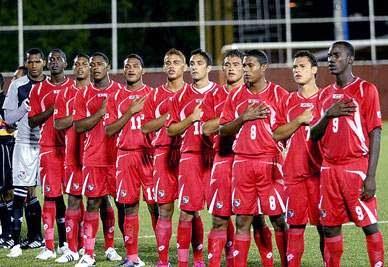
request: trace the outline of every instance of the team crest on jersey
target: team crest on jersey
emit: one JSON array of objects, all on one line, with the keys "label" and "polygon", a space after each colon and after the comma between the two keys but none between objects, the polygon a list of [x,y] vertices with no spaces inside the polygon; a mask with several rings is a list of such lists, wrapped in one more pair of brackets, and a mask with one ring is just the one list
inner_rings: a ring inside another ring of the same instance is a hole
[{"label": "team crest on jersey", "polygon": [[239,199],[235,199],[234,201],[233,199],[233,206],[237,208],[239,207],[241,203]]},{"label": "team crest on jersey", "polygon": [[160,198],[164,198],[165,196],[165,191],[163,190],[158,190],[158,197]]},{"label": "team crest on jersey", "polygon": [[127,97],[129,98],[127,99],[133,100],[141,97],[138,95],[131,95]]},{"label": "team crest on jersey", "polygon": [[335,99],[339,99],[343,98],[344,95],[342,94],[333,94],[333,97],[331,98]]},{"label": "team crest on jersey", "polygon": [[89,184],[87,187],[88,191],[93,191],[94,189],[94,185],[93,184]]},{"label": "team crest on jersey", "polygon": [[216,204],[216,208],[219,209],[223,208],[223,202],[221,201],[217,201]]},{"label": "team crest on jersey", "polygon": [[314,106],[313,103],[302,103],[301,102],[300,107],[305,108],[309,108]]},{"label": "team crest on jersey", "polygon": [[323,218],[327,216],[327,214],[326,210],[320,210],[320,216]]},{"label": "team crest on jersey", "polygon": [[287,210],[287,218],[290,218],[294,216],[295,214],[293,210]]},{"label": "team crest on jersey", "polygon": [[189,201],[189,197],[187,196],[183,196],[182,198],[182,202],[183,204],[187,204]]},{"label": "team crest on jersey", "polygon": [[120,196],[124,198],[125,196],[126,198],[127,194],[126,190],[121,190],[120,192]]},{"label": "team crest on jersey", "polygon": [[260,103],[259,102],[261,101],[257,99],[248,99],[248,104]]}]

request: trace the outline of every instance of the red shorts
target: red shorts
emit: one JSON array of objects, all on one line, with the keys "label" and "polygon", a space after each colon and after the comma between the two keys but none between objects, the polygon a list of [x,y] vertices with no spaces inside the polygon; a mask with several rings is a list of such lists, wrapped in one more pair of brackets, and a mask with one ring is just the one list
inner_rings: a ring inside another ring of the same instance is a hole
[{"label": "red shorts", "polygon": [[209,195],[207,199],[208,203],[208,207],[209,213],[217,216],[228,217],[232,215],[232,187],[231,189],[232,172],[233,156],[219,156],[218,153],[215,157],[211,173],[209,189]]},{"label": "red shorts", "polygon": [[49,197],[57,197],[63,195],[63,183],[65,174],[64,173],[64,159],[65,147],[46,147],[40,146],[40,171],[41,183],[44,196]]},{"label": "red shorts", "polygon": [[143,192],[143,199],[149,204],[155,203],[154,198],[153,191],[152,168],[152,154],[146,153],[142,151],[130,151],[118,150],[116,165],[117,169],[116,175],[117,179],[116,184],[116,201],[125,204],[133,204],[139,202],[140,198],[140,193],[141,187]]},{"label": "red shorts", "polygon": [[103,197],[107,195],[115,196],[116,191],[116,187],[115,166],[111,165],[112,166],[85,166],[82,168],[83,180],[82,194],[88,197],[94,198],[99,197]]},{"label": "red shorts", "polygon": [[159,204],[164,204],[174,202],[178,197],[178,168],[174,169],[170,168],[168,163],[169,157],[169,148],[159,148],[155,150],[154,157],[154,162],[153,181],[154,187],[155,201]]},{"label": "red shorts", "polygon": [[210,174],[210,170],[204,167],[201,158],[201,154],[197,153],[182,153],[179,165],[179,174],[178,178],[179,192],[179,196],[178,201],[180,209],[186,211],[199,211],[204,208],[207,192],[207,185],[209,181]]},{"label": "red shorts", "polygon": [[377,223],[377,202],[375,197],[367,201],[360,201],[360,195],[363,189],[363,180],[365,179],[368,166],[368,161],[366,158],[362,158],[347,164],[331,164],[324,161],[321,168],[321,194],[320,213],[322,226],[335,226],[340,225],[349,221],[353,221],[357,226],[362,227]]},{"label": "red shorts", "polygon": [[65,163],[65,175],[64,179],[65,191],[68,194],[76,196],[81,196],[82,194],[83,177],[82,172],[82,166],[70,165],[66,165]]},{"label": "red shorts", "polygon": [[285,206],[280,193],[276,188],[273,176],[276,165],[275,161],[271,158],[256,158],[240,156],[236,155],[234,159],[232,170],[232,199],[233,211],[235,214],[250,215],[264,214],[270,216],[279,215],[285,212]]},{"label": "red shorts", "polygon": [[319,177],[313,176],[305,178],[301,181],[294,184],[287,184],[286,188],[287,204],[287,223],[291,225],[305,225],[308,221],[313,225],[319,224],[319,210],[318,208],[320,196],[320,182]]}]

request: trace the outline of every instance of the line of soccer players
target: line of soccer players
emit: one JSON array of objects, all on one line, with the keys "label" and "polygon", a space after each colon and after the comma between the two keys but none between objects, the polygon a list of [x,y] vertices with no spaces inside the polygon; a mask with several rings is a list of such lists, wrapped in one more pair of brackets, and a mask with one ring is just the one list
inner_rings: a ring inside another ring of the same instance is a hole
[{"label": "line of soccer players", "polygon": [[[297,90],[291,93],[266,79],[265,75],[269,62],[266,54],[258,49],[244,53],[235,49],[224,56],[223,69],[226,82],[224,87],[208,80],[212,62],[208,53],[199,49],[192,52],[189,63],[192,84],[186,83],[182,77],[187,68],[185,56],[179,50],[171,49],[164,56],[163,67],[167,77],[166,83],[153,89],[143,83],[144,63],[138,54],[129,54],[124,61],[125,86],[109,79],[109,59],[99,51],[90,57],[80,53],[74,60],[75,81],[65,77],[66,55],[59,49],[53,49],[48,56],[49,77],[44,76],[45,57],[40,49],[30,49],[26,54],[27,76],[15,80],[8,90],[4,105],[6,124],[17,124],[18,130],[13,161],[14,206],[12,213],[12,246],[8,257],[21,256],[20,233],[23,203],[30,199],[39,175],[44,197],[42,213],[45,247],[36,258],[43,260],[54,259],[61,263],[78,261],[77,266],[95,266],[94,250],[100,216],[103,223],[106,257],[112,261],[122,260],[114,248],[115,215],[108,196],[113,196],[118,212],[118,223],[123,236],[126,253],[125,259],[120,266],[144,266],[138,255],[139,211],[140,192],[147,204],[156,238],[159,259],[156,266],[169,266],[169,245],[172,234],[172,217],[176,198],[180,210],[177,232],[178,266],[189,266],[190,243],[193,250],[193,266],[205,266],[203,251],[204,228],[200,213],[206,203],[212,218],[212,228],[208,235],[208,266],[220,266],[224,249],[227,266],[247,266],[252,228],[263,266],[273,266],[272,234],[264,219],[267,214],[273,227],[282,266],[300,266],[304,249],[304,233],[307,222],[317,226],[324,266],[339,266],[343,250],[341,225],[350,220],[364,229],[371,266],[384,266],[383,238],[377,226],[375,173],[380,149],[381,115],[377,90],[374,85],[353,75],[354,50],[351,43],[340,41],[332,44],[328,53],[329,69],[337,81],[322,90],[317,87],[315,79],[318,70],[316,58],[308,50],[295,53],[292,71]],[[55,252],[54,237],[55,220],[57,224],[59,247]],[[62,194],[68,193],[67,210]],[[86,210],[83,205],[82,196],[87,196]],[[235,227],[231,216],[236,215]]]}]

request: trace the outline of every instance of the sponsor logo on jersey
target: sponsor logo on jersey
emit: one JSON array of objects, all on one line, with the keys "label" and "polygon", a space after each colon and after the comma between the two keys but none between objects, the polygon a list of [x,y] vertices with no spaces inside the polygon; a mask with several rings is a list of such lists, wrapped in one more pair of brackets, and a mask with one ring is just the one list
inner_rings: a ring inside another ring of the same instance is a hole
[{"label": "sponsor logo on jersey", "polygon": [[98,93],[97,96],[100,97],[107,97],[108,96],[107,93]]},{"label": "sponsor logo on jersey", "polygon": [[133,100],[141,97],[138,95],[131,95],[127,97],[129,98],[127,99]]},{"label": "sponsor logo on jersey", "polygon": [[313,103],[302,103],[301,102],[300,107],[305,108],[313,107],[314,106]]},{"label": "sponsor logo on jersey", "polygon": [[248,101],[248,105],[249,104],[259,103],[261,101],[257,99],[248,99],[247,103]]},{"label": "sponsor logo on jersey", "polygon": [[342,94],[333,94],[332,98],[335,99],[340,99],[344,97],[344,95]]},{"label": "sponsor logo on jersey", "polygon": [[223,202],[221,201],[217,201],[216,204],[216,208],[219,209],[223,208]]},{"label": "sponsor logo on jersey", "polygon": [[239,204],[241,204],[239,199],[235,199],[233,202],[233,206],[237,208],[241,205]]}]

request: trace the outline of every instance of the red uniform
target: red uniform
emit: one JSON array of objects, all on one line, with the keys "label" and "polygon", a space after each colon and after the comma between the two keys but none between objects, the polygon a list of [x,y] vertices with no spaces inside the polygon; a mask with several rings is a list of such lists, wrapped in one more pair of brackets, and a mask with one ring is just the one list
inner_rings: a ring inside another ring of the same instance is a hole
[{"label": "red uniform", "polygon": [[357,108],[355,112],[351,115],[330,119],[324,135],[319,143],[323,156],[323,162],[321,170],[321,203],[320,207],[322,224],[326,226],[333,226],[342,224],[351,220],[357,225],[363,227],[377,222],[376,201],[375,197],[366,202],[359,199],[363,186],[363,181],[366,177],[368,166],[369,144],[369,134],[373,129],[382,127],[380,106],[378,92],[376,88],[373,84],[359,78],[357,78],[351,83],[340,89],[335,85],[331,85],[327,87],[319,94],[318,111],[321,116],[334,103],[342,99],[352,99]]},{"label": "red uniform", "polygon": [[[40,174],[43,194],[48,197],[56,197],[62,195],[62,185],[64,177],[64,170],[65,138],[64,131],[57,131],[54,127],[54,117],[52,114],[40,127],[41,136],[39,141],[40,149]],[[28,116],[33,117],[45,111],[49,108],[54,106],[56,95],[62,90],[73,85],[74,81],[68,78],[61,84],[53,84],[47,79],[40,83],[35,84],[30,91],[30,98],[31,110]]]},{"label": "red uniform", "polygon": [[[179,156],[180,137],[174,137],[172,138],[168,136],[166,127],[161,127],[156,133],[155,137],[152,142],[154,149],[154,162],[153,181],[154,185],[155,201],[160,204],[170,203],[176,200],[178,196],[178,165],[174,161],[179,159],[178,154]],[[143,109],[144,117],[144,124],[161,116],[169,112],[170,99],[174,96],[175,92],[171,91],[163,85],[153,90],[148,96]],[[185,84],[182,89],[189,87],[189,85]]]},{"label": "red uniform", "polygon": [[[286,146],[286,154],[282,169],[284,175],[286,187],[287,207],[287,222],[292,225],[302,225],[307,223],[309,219],[311,224],[319,224],[319,211],[318,207],[320,195],[319,187],[320,185],[319,176],[322,159],[318,145],[309,138],[310,126],[302,126],[294,132],[287,141]],[[318,93],[308,98],[303,97],[299,92],[293,92],[284,98],[278,108],[274,130],[279,126],[286,124],[292,121],[307,109],[317,107]]]},{"label": "red uniform", "polygon": [[272,128],[275,122],[276,108],[279,105],[280,101],[288,92],[279,86],[269,82],[265,89],[257,94],[252,93],[246,86],[233,90],[229,95],[225,103],[224,107],[220,120],[221,125],[233,121],[244,113],[247,107],[251,103],[257,103],[264,102],[270,107],[270,115],[265,119],[261,119],[250,121],[244,123],[236,136],[233,146],[233,150],[235,154],[232,170],[232,189],[233,212],[237,214],[249,214],[253,215],[258,214],[277,215],[286,211],[281,196],[281,192],[275,189],[275,180],[274,175],[278,173],[277,168],[279,154],[279,149],[276,143],[272,138]]},{"label": "red uniform", "polygon": [[[234,137],[222,136],[215,134],[213,140],[214,143],[213,148],[215,152],[215,157],[211,173],[208,200],[208,205],[209,213],[214,215],[227,217],[232,215],[232,202],[231,197],[232,191],[231,187],[233,155],[232,146]],[[201,119],[204,122],[220,117],[223,109],[225,101],[229,93],[228,89],[224,86],[216,89],[208,93],[205,97],[202,107],[203,115]]]},{"label": "red uniform", "polygon": [[[143,187],[143,198],[148,203],[153,203],[152,163],[151,136],[142,134],[141,128],[144,118],[144,114],[142,111],[133,115],[128,122],[120,131],[118,135],[117,142],[118,151],[116,165],[116,201],[126,204],[132,204],[139,201],[140,192],[140,188]],[[149,94],[152,89],[146,85],[136,90],[129,90],[123,87],[113,95],[109,96],[107,104],[107,114],[104,121],[105,125],[111,124],[120,119],[130,106],[135,99],[140,98]]]},{"label": "red uniform", "polygon": [[[116,137],[108,137],[105,133],[103,120],[101,119],[94,127],[85,133],[84,150],[82,158],[83,160],[83,167],[82,172],[84,181],[82,191],[87,197],[101,197],[110,194],[114,196],[116,191],[115,166],[114,166],[117,154],[116,141]],[[111,95],[114,95],[117,91],[121,89],[121,85],[116,82],[111,81],[109,85],[104,89],[100,89],[91,84],[84,90],[78,91],[75,97],[73,116],[74,121],[80,120],[95,114],[101,108],[103,101]]]},{"label": "red uniform", "polygon": [[[82,164],[83,144],[84,136],[76,133],[74,125],[65,130],[65,158],[64,162],[65,170],[65,182],[64,180],[65,188],[65,192],[72,195],[81,195],[83,182],[82,175]],[[62,119],[69,116],[73,114],[75,96],[78,91],[86,88],[78,88],[74,85],[66,88],[59,93],[56,98],[55,105],[54,115],[54,119]]]},{"label": "red uniform", "polygon": [[[208,160],[212,157],[212,153],[211,142],[203,137],[201,131],[201,124],[198,120],[187,128],[182,135],[181,153],[181,157],[179,165],[179,205],[182,210],[189,211],[198,211],[203,209],[205,201],[207,186],[206,186],[209,174],[210,168]],[[200,92],[191,86],[187,86],[173,96],[171,104],[171,115],[167,123],[167,127],[174,123],[182,121],[193,112],[195,107],[202,102],[206,93],[220,86],[214,83],[210,83],[206,91]]]}]

